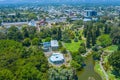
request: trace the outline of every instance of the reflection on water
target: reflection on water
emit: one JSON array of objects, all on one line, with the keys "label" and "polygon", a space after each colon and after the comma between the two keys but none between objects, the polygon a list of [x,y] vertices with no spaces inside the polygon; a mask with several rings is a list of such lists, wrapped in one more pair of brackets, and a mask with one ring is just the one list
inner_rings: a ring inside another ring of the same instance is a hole
[{"label": "reflection on water", "polygon": [[102,78],[100,77],[101,76],[97,74],[94,70],[94,61],[92,57],[93,56],[88,56],[85,62],[86,64],[86,65],[82,71],[80,71],[77,73],[78,75],[79,80],[102,80]]}]

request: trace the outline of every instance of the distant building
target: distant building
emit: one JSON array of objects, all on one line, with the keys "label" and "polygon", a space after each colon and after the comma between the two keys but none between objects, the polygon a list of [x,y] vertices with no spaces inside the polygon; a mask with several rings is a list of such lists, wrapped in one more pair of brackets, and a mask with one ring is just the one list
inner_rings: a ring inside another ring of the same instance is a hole
[{"label": "distant building", "polygon": [[58,41],[56,40],[51,40],[51,46],[52,50],[57,50],[59,46],[58,43]]},{"label": "distant building", "polygon": [[30,26],[35,26],[33,27],[37,26],[35,21],[33,20],[32,20],[27,24]]},{"label": "distant building", "polygon": [[49,51],[49,49],[51,46],[50,42],[44,42],[43,45],[43,49],[45,52]]},{"label": "distant building", "polygon": [[72,16],[71,21],[75,21],[82,20],[82,19],[77,17],[73,17]]},{"label": "distant building", "polygon": [[88,17],[97,16],[97,12],[93,10],[85,10],[85,16]]},{"label": "distant building", "polygon": [[90,18],[84,18],[83,21],[86,22],[93,20]]},{"label": "distant building", "polygon": [[49,60],[51,63],[58,64],[62,64],[64,62],[64,58],[63,54],[59,53],[54,53],[50,56]]},{"label": "distant building", "polygon": [[51,40],[50,42],[46,42],[42,43],[43,45],[43,50],[46,52],[52,50],[53,50],[53,51],[58,49],[59,45],[58,46],[58,41],[56,40]]}]

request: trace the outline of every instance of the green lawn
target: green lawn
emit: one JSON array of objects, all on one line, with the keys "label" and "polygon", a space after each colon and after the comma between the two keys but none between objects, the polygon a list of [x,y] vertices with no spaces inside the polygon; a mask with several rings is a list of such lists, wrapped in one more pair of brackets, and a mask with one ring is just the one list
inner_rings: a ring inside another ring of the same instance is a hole
[{"label": "green lawn", "polygon": [[112,52],[117,51],[118,47],[117,45],[112,45],[110,46],[105,48],[104,50],[106,50]]},{"label": "green lawn", "polygon": [[[104,50],[110,53],[116,51],[117,51],[118,47],[117,45],[112,45],[110,46],[105,48]],[[108,64],[109,68],[107,72],[108,75],[110,80],[120,80],[120,79],[116,78],[115,75],[113,75],[110,69],[111,69],[111,66],[109,65]],[[102,57],[104,58],[104,63],[108,63],[108,57],[110,56],[106,56]],[[110,54],[105,53],[108,55]]]},{"label": "green lawn", "polygon": [[65,46],[67,50],[71,51],[72,52],[78,51],[79,48],[81,43],[84,42],[82,40],[78,42],[74,42],[73,39],[71,43],[64,43]]},{"label": "green lawn", "polygon": [[105,80],[105,76],[100,67],[100,65],[98,61],[95,62],[94,70],[101,76],[103,80]]}]

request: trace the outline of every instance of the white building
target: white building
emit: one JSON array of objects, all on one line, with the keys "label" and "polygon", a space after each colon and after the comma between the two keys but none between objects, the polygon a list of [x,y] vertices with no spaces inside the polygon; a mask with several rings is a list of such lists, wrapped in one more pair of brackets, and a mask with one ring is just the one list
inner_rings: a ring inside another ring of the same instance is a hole
[{"label": "white building", "polygon": [[37,26],[35,21],[33,20],[32,20],[27,24],[30,26],[35,26],[33,27]]},{"label": "white building", "polygon": [[56,40],[51,40],[51,46],[52,50],[57,50],[59,46],[58,43],[58,41]]},{"label": "white building", "polygon": [[53,53],[49,59],[50,62],[56,64],[60,64],[64,62],[64,58],[63,54],[59,53]]}]

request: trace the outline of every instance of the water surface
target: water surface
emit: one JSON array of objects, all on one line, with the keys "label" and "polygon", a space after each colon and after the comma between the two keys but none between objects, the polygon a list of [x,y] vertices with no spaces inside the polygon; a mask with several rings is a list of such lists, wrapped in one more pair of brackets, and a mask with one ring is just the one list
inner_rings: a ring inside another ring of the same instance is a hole
[{"label": "water surface", "polygon": [[92,57],[93,56],[88,56],[85,62],[86,64],[86,65],[83,70],[78,72],[77,75],[78,73],[78,79],[81,80],[102,80],[102,79],[99,74],[97,74],[94,70],[94,61]]}]

